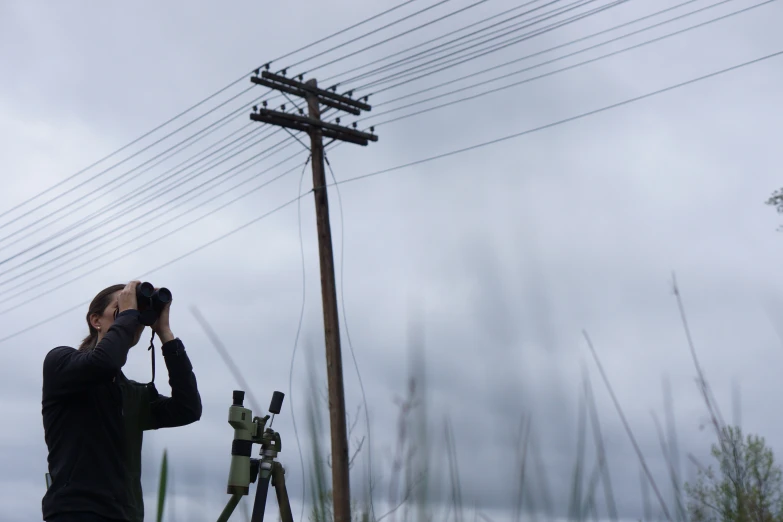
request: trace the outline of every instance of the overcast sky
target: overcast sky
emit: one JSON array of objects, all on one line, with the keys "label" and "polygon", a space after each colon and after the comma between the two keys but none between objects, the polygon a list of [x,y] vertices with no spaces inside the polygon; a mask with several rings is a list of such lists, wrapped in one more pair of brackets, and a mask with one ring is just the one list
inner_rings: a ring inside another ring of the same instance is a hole
[{"label": "overcast sky", "polygon": [[[664,421],[664,378],[671,384],[683,480],[693,475],[687,452],[707,462],[714,433],[705,428],[706,415],[672,287],[676,272],[696,348],[726,421],[741,411],[741,425],[783,452],[783,421],[778,414],[783,382],[782,218],[763,202],[781,185],[779,93],[783,85],[782,58],[775,58],[627,105],[475,150],[341,185],[329,192],[341,310],[346,404],[352,424],[363,398],[346,334],[349,332],[370,413],[377,516],[394,504],[391,463],[398,439],[399,397],[404,397],[412,367],[425,375],[426,410],[414,410],[411,428],[416,431],[426,418],[436,518],[452,517],[444,421],[450,419],[457,453],[465,517],[477,510],[496,522],[514,519],[520,423],[528,415],[541,462],[527,470],[537,509],[545,509],[544,474],[555,517],[565,517],[574,473],[583,365],[590,374],[620,519],[638,519],[644,515],[640,464],[581,333],[589,333],[651,471],[671,510],[673,499],[651,411]],[[0,266],[0,519],[40,520],[47,457],[41,420],[41,365],[45,354],[57,345],[77,346],[86,332],[86,303],[103,287],[142,276],[173,291],[172,326],[189,351],[204,402],[203,418],[196,425],[146,434],[144,484],[150,519],[162,450],[169,450],[173,498],[167,520],[216,520],[228,496],[225,493],[232,429],[226,423],[232,391],[240,387],[189,310],[197,305],[249,381],[264,410],[275,389],[287,394],[283,412],[274,424],[284,438],[281,456],[297,521],[302,503],[302,473],[289,401],[291,400],[306,467],[312,462],[305,406],[312,383],[325,394],[325,363],[315,214],[311,196],[163,268],[158,268],[296,198],[306,152],[298,142],[177,210],[164,202],[286,137],[282,132],[186,185],[163,195],[160,185],[177,164],[249,123],[248,109],[239,109],[265,92],[246,78],[188,115],[0,219],[3,260],[44,240],[77,236],[68,246],[29,260],[47,249],[39,246]],[[270,60],[300,48],[396,5],[395,2],[0,2],[0,155],[4,190],[0,191],[0,213],[66,179]],[[783,50],[783,8],[778,1],[638,49],[478,98],[376,127],[380,140],[365,147],[341,144],[328,154],[337,180],[395,167],[569,118]],[[372,115],[449,89],[380,106],[382,103],[426,87],[452,83],[454,88],[520,69],[716,2],[699,0],[660,17],[458,83],[461,77],[680,4],[671,0],[634,0],[372,98]],[[292,69],[291,73],[331,77],[519,5],[511,0],[490,0],[391,41],[309,73],[315,67],[475,3],[453,0]],[[361,127],[544,73],[759,3],[735,0],[654,30],[508,79],[360,123]],[[275,71],[437,3],[418,0],[356,29],[273,63]],[[147,247],[145,244],[243,193],[264,179],[255,179],[223,196],[215,195],[291,156],[263,176],[292,172],[266,187]],[[144,163],[209,123],[238,110],[236,119],[213,135],[149,170]],[[240,96],[195,124],[36,211],[25,214],[234,96]],[[149,381],[148,332],[132,351],[124,371],[132,380]],[[71,254],[27,275],[22,272],[90,240],[100,247],[78,258]],[[363,447],[352,476],[354,497],[362,501],[368,446]],[[132,212],[116,201],[146,189],[149,204]],[[304,244],[304,319],[293,366],[293,387],[288,380],[302,305]],[[531,27],[528,32],[610,2],[602,0]],[[156,386],[169,393],[162,356],[158,353]],[[116,240],[112,230],[132,221],[147,223]],[[587,437],[587,470],[596,464],[593,438]],[[352,439],[367,436],[363,412]],[[597,491],[599,517],[607,516],[603,492]],[[313,186],[310,171],[305,171],[302,193]],[[62,230],[100,210],[78,229]],[[317,381],[308,378],[308,359],[317,370]]]}]

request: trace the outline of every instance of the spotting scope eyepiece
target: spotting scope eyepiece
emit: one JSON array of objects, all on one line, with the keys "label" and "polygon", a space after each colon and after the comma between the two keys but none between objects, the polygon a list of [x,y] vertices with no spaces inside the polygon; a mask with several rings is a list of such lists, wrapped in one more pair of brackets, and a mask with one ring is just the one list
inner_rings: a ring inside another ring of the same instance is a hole
[{"label": "spotting scope eyepiece", "polygon": [[284,397],[284,393],[279,391],[274,391],[272,399],[269,408],[269,412],[276,415],[280,413]]}]

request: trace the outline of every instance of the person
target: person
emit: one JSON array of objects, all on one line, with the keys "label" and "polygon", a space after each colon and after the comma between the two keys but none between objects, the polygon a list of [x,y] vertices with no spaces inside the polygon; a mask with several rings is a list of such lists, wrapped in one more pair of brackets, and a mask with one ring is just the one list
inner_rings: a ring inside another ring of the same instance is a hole
[{"label": "person", "polygon": [[169,320],[171,302],[167,304],[151,328],[160,340],[171,387],[171,397],[160,395],[152,383],[140,383],[126,378],[122,371],[130,349],[138,343],[145,327],[139,319],[136,296],[137,280],[124,285],[113,285],[99,292],[90,303],[86,317],[90,333],[78,348],[59,346],[48,352],[43,363],[42,410],[45,439],[48,449],[48,468],[52,483],[41,500],[44,522],[143,522],[144,514],[141,481],[141,452],[144,431],[188,425],[199,420],[202,413],[202,403],[192,365],[181,340],[172,333]]}]

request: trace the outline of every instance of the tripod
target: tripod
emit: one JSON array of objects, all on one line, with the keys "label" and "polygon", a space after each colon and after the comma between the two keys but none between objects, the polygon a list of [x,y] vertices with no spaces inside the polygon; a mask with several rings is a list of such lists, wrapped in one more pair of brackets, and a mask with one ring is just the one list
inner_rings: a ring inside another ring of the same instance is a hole
[{"label": "tripod", "polygon": [[[256,417],[250,421],[252,411],[243,407],[244,391],[235,390],[233,394],[233,403],[229,410],[228,422],[235,430],[231,453],[232,456],[228,482],[227,492],[231,497],[217,522],[227,522],[242,497],[249,493],[249,484],[260,478],[256,491],[251,522],[263,522],[268,491],[270,483],[275,489],[280,515],[283,522],[293,522],[292,513],[285,483],[285,471],[282,465],[274,459],[281,450],[280,434],[271,428],[275,413],[279,415],[284,396],[283,392],[275,391],[269,409],[272,414],[270,425],[266,428],[266,423],[270,418],[269,414],[262,418]],[[260,459],[251,458],[253,443],[261,444]]]}]

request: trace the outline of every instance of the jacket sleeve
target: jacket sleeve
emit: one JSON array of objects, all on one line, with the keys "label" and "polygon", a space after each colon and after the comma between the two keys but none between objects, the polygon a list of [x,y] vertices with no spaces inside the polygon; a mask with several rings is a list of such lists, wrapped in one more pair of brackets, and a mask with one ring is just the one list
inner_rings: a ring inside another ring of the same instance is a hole
[{"label": "jacket sleeve", "polygon": [[199,420],[202,413],[202,404],[201,399],[192,365],[181,340],[177,338],[164,344],[161,348],[168,372],[171,391],[170,397],[159,394],[153,386],[150,406],[150,425],[145,429],[155,429],[188,425]]},{"label": "jacket sleeve", "polygon": [[87,351],[80,351],[70,347],[62,346],[52,349],[45,358],[43,368],[44,385],[49,395],[59,395],[77,392],[97,383],[114,377],[126,363],[129,350],[139,324],[139,311],[130,309],[118,314],[114,322],[94,349]]}]

